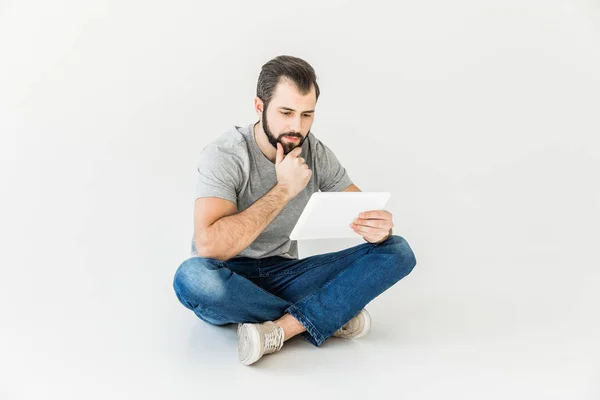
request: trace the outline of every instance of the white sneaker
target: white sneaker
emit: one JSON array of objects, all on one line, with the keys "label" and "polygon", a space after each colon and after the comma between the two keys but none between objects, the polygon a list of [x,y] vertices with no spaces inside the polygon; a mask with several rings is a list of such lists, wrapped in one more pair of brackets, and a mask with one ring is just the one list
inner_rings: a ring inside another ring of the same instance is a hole
[{"label": "white sneaker", "polygon": [[239,358],[242,364],[249,365],[260,359],[263,355],[275,352],[280,350],[284,343],[284,330],[272,321],[267,321],[263,323],[240,323],[237,330]]},{"label": "white sneaker", "polygon": [[361,337],[365,335],[370,331],[371,325],[371,318],[369,314],[366,309],[362,309],[358,314],[351,319],[332,335],[333,337],[346,338],[357,338]]}]

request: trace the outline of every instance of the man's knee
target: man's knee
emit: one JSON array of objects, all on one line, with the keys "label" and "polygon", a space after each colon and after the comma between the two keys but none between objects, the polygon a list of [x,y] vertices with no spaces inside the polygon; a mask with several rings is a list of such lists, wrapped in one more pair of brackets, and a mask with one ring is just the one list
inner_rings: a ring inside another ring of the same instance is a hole
[{"label": "man's knee", "polygon": [[416,265],[416,258],[414,253],[407,241],[402,237],[398,235],[392,235],[384,242],[379,245],[384,246],[385,250],[381,249],[387,253],[389,253],[392,259],[391,264],[397,269],[401,276],[399,277],[401,278],[409,274],[413,270]]},{"label": "man's knee", "polygon": [[193,310],[200,306],[210,304],[224,295],[225,289],[225,284],[219,269],[223,268],[216,260],[200,257],[193,257],[184,261],[178,268],[175,274],[173,282],[173,287],[179,301],[188,308]]}]

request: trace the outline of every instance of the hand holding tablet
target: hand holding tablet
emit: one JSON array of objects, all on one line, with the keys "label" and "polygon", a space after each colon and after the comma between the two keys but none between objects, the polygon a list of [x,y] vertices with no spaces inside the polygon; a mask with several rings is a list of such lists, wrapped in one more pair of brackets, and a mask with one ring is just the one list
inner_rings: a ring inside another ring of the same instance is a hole
[{"label": "hand holding tablet", "polygon": [[330,238],[356,238],[362,237],[349,226],[361,212],[383,209],[391,197],[390,192],[314,192],[308,202],[290,235],[291,240]]}]

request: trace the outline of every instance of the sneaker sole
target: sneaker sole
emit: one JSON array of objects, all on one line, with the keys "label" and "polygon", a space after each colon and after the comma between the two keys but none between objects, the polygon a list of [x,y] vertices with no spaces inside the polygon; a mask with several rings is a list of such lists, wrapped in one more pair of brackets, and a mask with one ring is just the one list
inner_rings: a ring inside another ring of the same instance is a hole
[{"label": "sneaker sole", "polygon": [[364,319],[364,328],[362,332],[353,338],[359,338],[365,336],[370,331],[371,327],[371,318],[369,312],[364,309],[360,311],[363,315]]},{"label": "sneaker sole", "polygon": [[[257,361],[260,357],[260,337],[259,333],[257,329],[254,325],[250,324],[240,324],[237,331],[238,341],[239,358],[241,363],[245,365],[249,365]],[[244,343],[244,348],[248,349],[246,358],[243,355],[239,344],[243,341]]]}]

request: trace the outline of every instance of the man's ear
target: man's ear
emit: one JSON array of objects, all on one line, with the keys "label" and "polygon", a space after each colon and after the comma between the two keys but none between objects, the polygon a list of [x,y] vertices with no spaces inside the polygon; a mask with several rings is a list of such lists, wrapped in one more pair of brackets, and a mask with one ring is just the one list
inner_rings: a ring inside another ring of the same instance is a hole
[{"label": "man's ear", "polygon": [[259,117],[261,117],[263,112],[264,103],[259,97],[255,97],[254,101],[255,111]]}]

